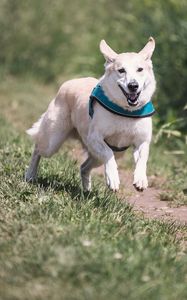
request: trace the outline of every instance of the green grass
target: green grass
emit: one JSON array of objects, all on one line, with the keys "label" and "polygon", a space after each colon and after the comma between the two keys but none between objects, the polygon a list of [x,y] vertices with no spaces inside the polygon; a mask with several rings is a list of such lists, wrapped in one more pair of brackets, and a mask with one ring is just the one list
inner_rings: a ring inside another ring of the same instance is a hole
[{"label": "green grass", "polygon": [[[157,188],[161,189],[160,196],[160,201],[169,201],[170,205],[177,207],[183,205],[187,205],[187,195],[186,191],[187,187],[187,167],[186,169],[187,161],[187,148],[185,144],[179,144],[179,146],[175,145],[175,141],[169,140],[165,139],[156,144],[153,144],[151,148],[149,161],[148,164],[148,173],[153,176],[152,185]],[[176,150],[180,150],[185,153],[181,155],[177,155],[172,151],[168,151],[167,146],[173,143],[172,147]]]},{"label": "green grass", "polygon": [[[0,299],[7,300],[46,299],[95,299],[124,299],[145,300],[149,299],[170,300],[187,298],[187,258],[183,235],[185,228],[178,227],[174,224],[147,220],[134,214],[131,207],[123,200],[106,190],[98,178],[95,182],[93,190],[90,194],[84,195],[80,188],[80,181],[78,167],[76,161],[70,159],[66,149],[50,160],[43,160],[40,169],[38,183],[34,185],[27,184],[23,180],[23,175],[31,155],[31,144],[22,132],[39,114],[48,102],[47,95],[52,96],[54,87],[40,86],[33,82],[23,82],[10,79],[1,84],[1,93],[0,100],[3,108],[0,117],[0,232]],[[150,164],[154,166],[153,157]]]}]

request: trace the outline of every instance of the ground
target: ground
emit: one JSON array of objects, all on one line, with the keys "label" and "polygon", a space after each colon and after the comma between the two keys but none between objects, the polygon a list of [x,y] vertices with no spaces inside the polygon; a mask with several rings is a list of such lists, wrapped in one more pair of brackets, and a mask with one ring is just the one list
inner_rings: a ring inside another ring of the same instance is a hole
[{"label": "ground", "polygon": [[[33,185],[24,182],[23,178],[25,169],[28,165],[32,149],[32,145],[24,132],[46,107],[48,102],[54,95],[56,89],[54,85],[44,86],[31,80],[8,78],[0,84],[0,101],[2,109],[0,113],[0,182],[0,291],[0,298],[4,300],[45,299],[106,299],[171,300],[187,298],[187,265],[185,211],[185,199],[178,196],[184,183],[182,179],[175,191],[177,201],[161,201],[163,193],[173,193],[174,189],[168,192],[167,178],[169,183],[173,181],[167,168],[168,162],[164,156],[163,148],[160,150],[153,147],[150,158],[149,177],[151,187],[143,193],[136,192],[132,186],[132,164],[130,160],[130,152],[119,164],[121,187],[119,194],[112,193],[105,188],[104,180],[101,176],[102,169],[97,170],[94,178],[93,191],[87,194],[83,193],[80,187],[79,167],[81,154],[79,145],[70,143],[66,145],[60,153],[49,160],[43,160],[40,167],[38,181]],[[161,158],[161,152],[164,160],[158,165],[157,155]]]}]

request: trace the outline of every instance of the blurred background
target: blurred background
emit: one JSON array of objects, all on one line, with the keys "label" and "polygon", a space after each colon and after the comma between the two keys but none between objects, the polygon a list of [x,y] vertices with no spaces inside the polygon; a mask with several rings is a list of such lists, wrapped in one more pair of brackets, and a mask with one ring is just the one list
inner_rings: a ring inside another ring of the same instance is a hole
[{"label": "blurred background", "polygon": [[159,0],[155,1],[149,0],[133,0],[129,1],[121,0],[99,0],[95,1],[77,0],[72,1],[66,0],[0,0],[0,39],[1,43],[0,56],[0,74],[2,78],[8,75],[33,77],[39,81],[47,84],[74,77],[87,76],[94,76],[98,77],[102,75],[104,60],[99,51],[99,41],[104,38],[116,52],[139,51],[147,41],[150,35],[156,39],[156,48],[153,58],[154,68],[157,81],[157,90],[154,101],[158,111],[157,118],[158,125],[169,123],[173,124],[177,121],[177,129],[184,133],[187,129],[186,115],[187,111],[184,109],[187,103],[187,0]]}]

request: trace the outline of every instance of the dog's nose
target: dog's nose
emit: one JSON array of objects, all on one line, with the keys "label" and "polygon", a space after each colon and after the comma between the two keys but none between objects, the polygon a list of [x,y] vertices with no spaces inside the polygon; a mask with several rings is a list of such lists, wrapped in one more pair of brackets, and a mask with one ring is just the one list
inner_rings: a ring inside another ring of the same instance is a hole
[{"label": "dog's nose", "polygon": [[136,92],[137,91],[139,86],[137,81],[133,80],[134,81],[130,81],[128,85],[128,88],[130,92]]}]

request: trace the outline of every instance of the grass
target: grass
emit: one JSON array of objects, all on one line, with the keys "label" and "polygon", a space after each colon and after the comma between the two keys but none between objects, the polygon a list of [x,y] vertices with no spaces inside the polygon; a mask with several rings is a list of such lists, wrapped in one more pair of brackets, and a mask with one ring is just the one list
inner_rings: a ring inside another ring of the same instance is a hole
[{"label": "grass", "polygon": [[[34,185],[27,184],[23,180],[24,171],[30,157],[31,151],[30,143],[23,134],[23,129],[29,126],[47,104],[50,97],[53,93],[54,87],[40,86],[31,81],[22,82],[13,79],[9,79],[1,85],[1,97],[2,111],[0,117],[0,208],[0,298],[4,300],[45,299],[72,299],[107,299],[170,300],[187,298],[187,258],[182,236],[185,228],[178,227],[174,224],[147,220],[141,217],[137,217],[124,199],[120,199],[114,194],[106,190],[99,180],[95,181],[93,191],[86,195],[81,192],[78,167],[75,160],[71,160],[66,149],[50,160],[43,160],[40,170],[38,183]],[[150,164],[154,166],[153,157]]]}]

